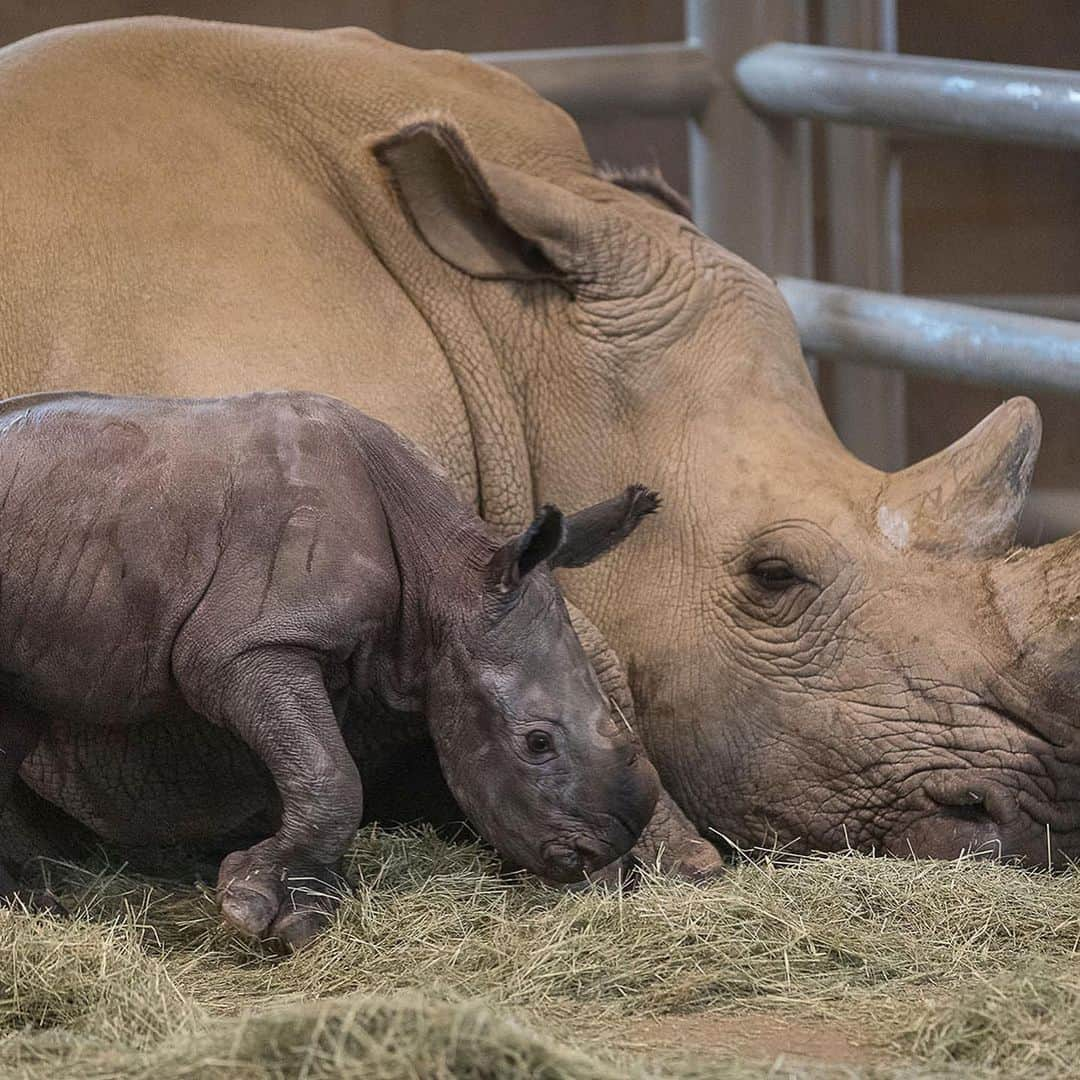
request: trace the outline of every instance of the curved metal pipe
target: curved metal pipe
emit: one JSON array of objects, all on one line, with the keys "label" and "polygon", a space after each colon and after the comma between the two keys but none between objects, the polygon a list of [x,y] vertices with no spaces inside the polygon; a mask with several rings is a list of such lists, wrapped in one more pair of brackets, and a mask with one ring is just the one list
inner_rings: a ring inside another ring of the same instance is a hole
[{"label": "curved metal pipe", "polygon": [[819,118],[844,123],[1025,144],[1080,148],[1080,72],[790,44],[771,44],[745,54],[735,66],[735,81],[754,110],[772,116]]},{"label": "curved metal pipe", "polygon": [[805,350],[820,357],[838,357],[880,367],[897,368],[965,382],[1008,385],[1023,390],[1041,389],[1080,395],[1080,327],[1078,323],[856,289],[793,278],[779,278],[777,284],[793,312]]},{"label": "curved metal pipe", "polygon": [[691,115],[703,109],[712,91],[714,74],[707,54],[695,45],[679,41],[635,46],[611,46],[473,54],[473,58],[508,71],[532,86],[536,91],[578,117],[605,116],[622,111],[643,115],[670,114]]}]

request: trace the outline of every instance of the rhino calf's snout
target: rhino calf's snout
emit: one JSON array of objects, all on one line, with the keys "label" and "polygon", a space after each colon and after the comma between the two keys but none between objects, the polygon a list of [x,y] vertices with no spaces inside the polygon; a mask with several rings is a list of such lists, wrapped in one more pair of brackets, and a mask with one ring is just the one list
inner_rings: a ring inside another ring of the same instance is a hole
[{"label": "rhino calf's snout", "polygon": [[660,791],[660,781],[654,767],[635,745],[620,745],[613,756],[614,760],[607,770],[598,770],[587,790],[575,796],[586,825],[571,842],[572,854],[566,855],[544,876],[553,877],[561,868],[563,880],[572,880],[604,868],[628,852],[637,841],[652,817]]}]

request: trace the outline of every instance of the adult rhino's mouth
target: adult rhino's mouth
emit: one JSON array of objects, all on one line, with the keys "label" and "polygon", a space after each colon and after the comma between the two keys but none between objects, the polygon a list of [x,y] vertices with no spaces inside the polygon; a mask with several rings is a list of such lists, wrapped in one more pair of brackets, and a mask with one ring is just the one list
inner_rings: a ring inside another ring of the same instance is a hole
[{"label": "adult rhino's mouth", "polygon": [[948,858],[971,855],[1018,861],[1028,865],[1044,865],[1077,852],[1079,818],[1064,809],[1061,786],[1071,783],[1080,796],[1080,772],[1075,752],[1070,763],[1069,744],[1053,731],[1053,722],[1042,722],[1000,704],[983,701],[953,708],[968,727],[976,716],[978,726],[1001,734],[983,747],[958,752],[972,760],[928,770],[919,788],[927,801],[926,809],[887,847],[896,854]]}]

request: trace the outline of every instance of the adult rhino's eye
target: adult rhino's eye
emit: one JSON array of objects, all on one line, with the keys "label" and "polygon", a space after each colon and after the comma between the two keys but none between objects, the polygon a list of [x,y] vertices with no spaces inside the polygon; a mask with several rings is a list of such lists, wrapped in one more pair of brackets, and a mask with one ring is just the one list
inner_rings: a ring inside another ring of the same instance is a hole
[{"label": "adult rhino's eye", "polygon": [[774,558],[760,560],[751,569],[751,573],[757,583],[764,589],[779,592],[793,587],[804,581],[785,560]]},{"label": "adult rhino's eye", "polygon": [[550,734],[542,730],[534,730],[527,733],[525,737],[526,745],[530,753],[538,756],[550,753],[554,750],[554,743]]}]

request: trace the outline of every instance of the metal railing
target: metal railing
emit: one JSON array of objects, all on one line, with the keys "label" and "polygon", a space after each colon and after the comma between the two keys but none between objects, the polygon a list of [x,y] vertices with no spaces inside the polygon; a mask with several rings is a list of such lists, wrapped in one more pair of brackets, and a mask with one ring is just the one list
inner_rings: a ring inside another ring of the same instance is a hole
[{"label": "metal railing", "polygon": [[[996,141],[1080,148],[1080,73],[790,44],[772,44],[745,52],[730,72],[717,66],[723,51],[724,8],[711,0],[687,0],[688,41],[638,46],[490,54],[477,56],[516,74],[552,100],[581,117],[623,112],[684,114],[696,120],[691,163],[694,209],[704,230],[714,234],[727,206],[724,191],[730,180],[721,171],[726,148],[718,145],[723,132],[714,104],[737,90],[760,116],[773,121],[814,118],[885,129],[942,134]],[[780,286],[794,312],[805,348],[812,353],[972,382],[990,382],[1080,394],[1080,326],[1070,322],[853,289],[785,276]],[[806,197],[806,180],[801,188],[788,184],[777,217]],[[769,135],[782,154],[789,152],[774,129]],[[783,220],[772,223],[774,233],[783,234]],[[790,273],[791,265],[765,268]],[[753,259],[725,236],[720,239]]]},{"label": "metal railing", "polygon": [[666,114],[691,115],[704,108],[713,90],[713,67],[706,52],[692,44],[675,42],[638,46],[596,47],[476,54],[476,58],[515,75],[580,119],[622,112],[647,115]]},{"label": "metal railing", "polygon": [[777,282],[795,317],[805,349],[818,356],[856,358],[862,363],[973,383],[1006,385],[1023,390],[1043,390],[1080,394],[1080,323],[1005,312],[968,305],[913,298],[799,279],[780,277]]},{"label": "metal railing", "polygon": [[765,115],[823,119],[841,123],[995,141],[1080,149],[1080,72],[788,44],[772,44],[747,53],[735,64],[735,81],[752,107]]}]

